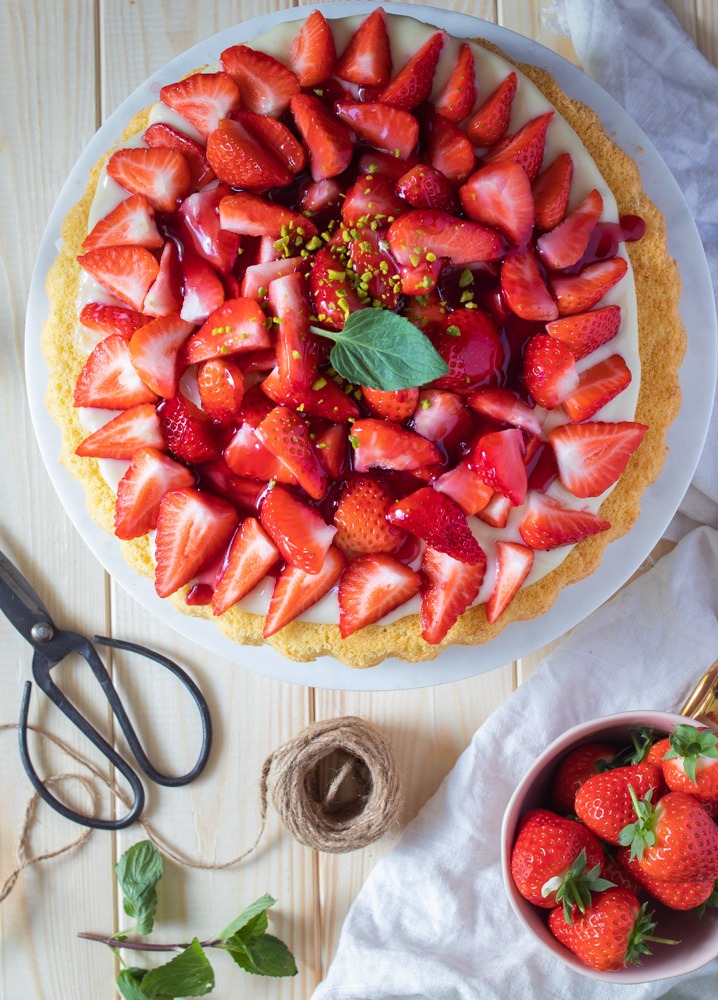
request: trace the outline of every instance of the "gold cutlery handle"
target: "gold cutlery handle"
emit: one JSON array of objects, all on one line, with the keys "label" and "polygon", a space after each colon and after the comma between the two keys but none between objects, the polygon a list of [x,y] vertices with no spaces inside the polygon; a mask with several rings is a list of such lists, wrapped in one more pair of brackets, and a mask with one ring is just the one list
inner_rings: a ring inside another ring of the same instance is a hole
[{"label": "gold cutlery handle", "polygon": [[718,659],[708,670],[701,679],[680,710],[679,714],[707,722],[710,727],[718,727]]}]

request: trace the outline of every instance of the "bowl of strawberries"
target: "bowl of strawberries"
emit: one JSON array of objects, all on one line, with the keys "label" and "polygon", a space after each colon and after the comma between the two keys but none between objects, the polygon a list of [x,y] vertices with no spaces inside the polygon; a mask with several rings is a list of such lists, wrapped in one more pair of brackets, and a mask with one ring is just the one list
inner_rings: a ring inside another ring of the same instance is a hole
[{"label": "bowl of strawberries", "polygon": [[587,722],[567,731],[539,756],[519,784],[507,805],[502,828],[502,861],[504,880],[510,903],[521,921],[555,956],[583,975],[612,982],[637,984],[687,974],[718,955],[718,731],[680,715],[649,711],[625,713]]}]

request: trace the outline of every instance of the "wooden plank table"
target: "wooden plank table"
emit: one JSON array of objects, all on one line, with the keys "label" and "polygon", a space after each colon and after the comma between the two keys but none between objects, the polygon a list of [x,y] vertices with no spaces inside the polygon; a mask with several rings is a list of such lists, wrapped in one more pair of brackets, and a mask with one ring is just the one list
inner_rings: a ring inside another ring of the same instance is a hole
[{"label": "wooden plank table", "polygon": [[[470,680],[431,689],[385,694],[328,692],[276,682],[209,655],[157,622],[106,576],[65,515],[42,463],[29,419],[24,386],[24,314],[36,251],[51,208],[77,156],[110,112],[149,75],[192,44],[235,23],[283,6],[280,0],[6,0],[0,7],[0,51],[3,183],[0,198],[0,299],[3,363],[0,367],[0,480],[1,484],[0,547],[21,565],[59,622],[89,633],[97,632],[147,643],[187,665],[207,694],[218,734],[207,776],[184,792],[150,790],[147,811],[158,831],[189,856],[222,862],[252,842],[259,819],[258,776],[265,755],[314,720],[355,713],[377,724],[393,745],[408,787],[402,826],[434,792],[478,726],[530,674],[547,649]],[[295,953],[300,975],[290,980],[251,979],[221,954],[217,959],[218,996],[251,994],[259,1000],[297,1000],[308,996],[330,963],[346,911],[373,865],[393,845],[395,835],[350,856],[319,855],[296,844],[271,812],[260,849],[239,867],[214,873],[168,867],[163,882],[156,940],[184,940],[217,932],[245,905],[266,891],[279,898],[271,926]],[[24,872],[0,910],[0,1000],[72,1000],[112,996],[116,960],[109,948],[76,939],[77,931],[116,932],[127,925],[111,871],[121,852],[142,835],[136,827],[116,835],[97,833],[80,849]],[[189,767],[197,744],[188,708],[158,679],[134,675],[124,661],[115,664],[117,683],[132,698],[142,697],[141,731],[180,737]],[[14,866],[16,842],[29,787],[18,758],[14,733],[0,733],[0,883]],[[575,59],[570,42],[543,27],[543,0],[455,0],[444,5],[504,25]],[[29,675],[30,650],[0,616],[1,724],[16,721],[23,680]],[[709,59],[718,62],[718,10],[713,0],[671,0],[677,16]],[[77,829],[41,805],[31,839],[30,852],[46,852],[76,836]],[[99,726],[109,723],[103,699],[79,688],[74,662],[62,665],[60,681]],[[82,751],[74,731],[52,720],[37,698],[32,717]],[[35,757],[47,773],[70,768],[43,745],[33,744]],[[150,751],[164,764],[178,740],[150,736]],[[78,790],[76,806],[87,808]]]}]

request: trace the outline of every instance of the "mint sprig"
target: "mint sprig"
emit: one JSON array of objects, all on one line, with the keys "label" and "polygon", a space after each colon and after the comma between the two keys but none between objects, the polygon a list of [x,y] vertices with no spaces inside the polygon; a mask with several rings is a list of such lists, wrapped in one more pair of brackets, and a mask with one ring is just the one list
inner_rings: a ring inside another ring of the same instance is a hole
[{"label": "mint sprig", "polygon": [[330,354],[330,362],[336,372],[351,383],[385,391],[390,391],[421,386],[448,373],[448,366],[422,331],[406,318],[384,309],[368,308],[350,313],[341,332],[311,326],[313,334],[329,338],[335,342]]},{"label": "mint sprig", "polygon": [[147,935],[153,930],[157,901],[156,886],[163,873],[162,857],[156,847],[149,841],[145,840],[129,848],[122,856],[114,868],[123,896],[123,906],[126,914],[136,919],[135,931],[141,935]]}]

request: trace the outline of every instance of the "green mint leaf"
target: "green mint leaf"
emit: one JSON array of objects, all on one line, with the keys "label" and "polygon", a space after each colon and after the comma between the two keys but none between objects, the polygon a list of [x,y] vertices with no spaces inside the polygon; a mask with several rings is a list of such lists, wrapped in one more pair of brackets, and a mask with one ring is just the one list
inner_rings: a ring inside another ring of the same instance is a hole
[{"label": "green mint leaf", "polygon": [[124,1000],[147,1000],[147,994],[142,990],[141,985],[142,981],[147,974],[147,970],[141,969],[134,967],[130,967],[123,970],[119,975],[117,979],[117,987]]},{"label": "green mint leaf", "polygon": [[190,945],[167,963],[148,972],[142,980],[142,994],[151,1000],[170,1000],[174,998],[197,997],[206,995],[214,989],[215,983],[214,971],[198,939],[194,938]]},{"label": "green mint leaf", "polygon": [[226,943],[232,938],[237,938],[240,943],[262,935],[266,932],[268,924],[267,911],[278,901],[269,894],[265,894],[242,911],[219,935],[221,942]]},{"label": "green mint leaf", "polygon": [[262,936],[242,944],[231,945],[228,941],[227,949],[235,962],[243,969],[252,974],[264,976],[279,977],[293,976],[297,974],[297,969],[294,958],[285,944],[277,938],[267,933]]},{"label": "green mint leaf", "polygon": [[123,905],[126,914],[137,920],[137,933],[143,936],[151,933],[154,925],[154,917],[157,906],[156,886],[163,873],[162,857],[156,847],[147,839],[134,845],[123,854],[114,869],[124,897]]},{"label": "green mint leaf", "polygon": [[341,334],[311,326],[312,332],[336,341],[330,353],[330,363],[338,374],[352,383],[380,390],[389,391],[420,386],[448,373],[448,366],[425,335],[409,320],[387,310],[368,308],[350,313]]}]

